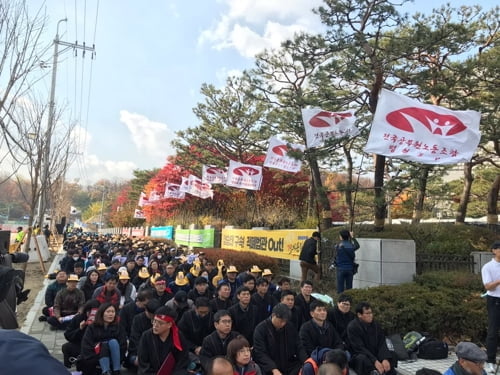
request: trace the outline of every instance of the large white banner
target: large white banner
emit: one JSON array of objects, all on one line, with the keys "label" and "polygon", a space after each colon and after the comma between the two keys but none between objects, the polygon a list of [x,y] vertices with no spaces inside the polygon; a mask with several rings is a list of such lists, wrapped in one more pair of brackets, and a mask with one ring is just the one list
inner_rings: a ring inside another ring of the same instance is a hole
[{"label": "large white banner", "polygon": [[230,160],[228,172],[226,185],[228,186],[250,190],[260,190],[262,179],[262,167],[253,165],[244,164],[231,160]]},{"label": "large white banner", "polygon": [[379,98],[378,103],[368,141],[365,147],[365,152],[378,154],[426,164],[451,164],[470,161],[478,145],[480,138],[479,126],[481,114],[473,110],[461,111],[455,111],[442,107],[422,103],[417,100],[383,89]]},{"label": "large white banner", "polygon": [[182,178],[182,181],[179,189],[180,191],[181,192],[185,192],[183,193],[189,192],[189,178],[184,177],[180,177]]},{"label": "large white banner", "polygon": [[161,200],[162,198],[161,194],[160,194],[154,190],[152,190],[149,195],[148,199],[149,203],[152,203]]},{"label": "large white banner", "polygon": [[356,119],[352,110],[341,112],[331,112],[316,108],[312,108],[310,109],[302,109],[302,115],[305,128],[307,148],[317,147],[322,146],[327,139],[334,138],[352,137],[357,135],[359,131],[355,126],[355,121]]},{"label": "large white banner", "polygon": [[164,197],[167,198],[180,199],[184,199],[185,197],[185,192],[180,191],[180,186],[179,184],[167,183],[166,185]]},{"label": "large white banner", "polygon": [[141,192],[140,195],[139,199],[138,204],[139,207],[143,207],[147,205],[151,204],[148,198],[144,192]]},{"label": "large white banner", "polygon": [[225,184],[227,179],[227,173],[225,169],[214,166],[211,166],[203,165],[202,170],[202,180],[209,183],[214,184]]},{"label": "large white banner", "polygon": [[276,137],[272,136],[269,140],[269,146],[267,151],[266,158],[263,165],[266,167],[275,168],[294,173],[300,171],[303,162],[287,155],[290,150],[296,150],[304,153],[305,148],[303,145],[295,144],[291,144],[289,145],[285,142],[280,140]]}]

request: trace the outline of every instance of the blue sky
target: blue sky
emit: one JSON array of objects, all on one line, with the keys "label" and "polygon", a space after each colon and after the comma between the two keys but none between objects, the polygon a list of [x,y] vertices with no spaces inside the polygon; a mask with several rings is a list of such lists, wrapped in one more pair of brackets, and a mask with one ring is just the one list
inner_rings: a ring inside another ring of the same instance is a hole
[{"label": "blue sky", "polygon": [[[320,4],[321,0],[147,0],[143,1],[121,0],[29,0],[29,9],[45,8],[48,19],[46,37],[49,42],[56,33],[58,19],[69,18],[60,28],[60,39],[66,41],[93,44],[95,31],[96,58],[91,60],[89,54],[82,60],[80,52],[75,58],[70,50],[59,57],[56,98],[58,103],[67,107],[66,116],[62,121],[77,121],[82,144],[77,159],[68,174],[70,180],[76,180],[85,185],[100,179],[125,180],[131,178],[133,169],[148,169],[163,166],[167,156],[173,153],[170,143],[175,136],[174,132],[197,124],[192,108],[201,100],[199,89],[204,82],[222,86],[228,74],[252,67],[255,53],[267,47],[278,47],[280,42],[300,30],[318,31],[322,26],[310,9]],[[428,10],[446,1],[419,0],[404,9],[410,13]],[[478,3],[470,0],[451,1],[454,5]],[[50,74],[40,86],[48,92]],[[89,82],[92,83],[88,102]]]}]

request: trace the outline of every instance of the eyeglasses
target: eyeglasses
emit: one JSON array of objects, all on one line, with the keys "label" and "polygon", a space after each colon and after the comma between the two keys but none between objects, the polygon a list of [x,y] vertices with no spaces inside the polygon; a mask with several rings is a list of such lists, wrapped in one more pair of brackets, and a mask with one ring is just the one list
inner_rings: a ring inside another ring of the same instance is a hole
[{"label": "eyeglasses", "polygon": [[222,319],[224,320],[219,320],[219,322],[217,323],[222,324],[231,324],[232,322],[232,320],[230,319]]},{"label": "eyeglasses", "polygon": [[168,323],[160,320],[153,319],[151,322],[153,326],[155,325],[162,326]]}]

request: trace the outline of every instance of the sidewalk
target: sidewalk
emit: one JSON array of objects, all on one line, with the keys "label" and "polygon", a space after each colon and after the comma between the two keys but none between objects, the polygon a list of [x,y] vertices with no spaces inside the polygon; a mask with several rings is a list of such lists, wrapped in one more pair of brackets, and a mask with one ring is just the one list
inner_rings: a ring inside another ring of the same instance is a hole
[{"label": "sidewalk", "polygon": [[419,370],[425,367],[431,369],[439,371],[442,375],[457,359],[457,358],[454,352],[450,353],[446,359],[436,360],[429,360],[419,359],[413,362],[409,361],[399,361],[398,364],[397,372],[402,375],[413,375]]}]

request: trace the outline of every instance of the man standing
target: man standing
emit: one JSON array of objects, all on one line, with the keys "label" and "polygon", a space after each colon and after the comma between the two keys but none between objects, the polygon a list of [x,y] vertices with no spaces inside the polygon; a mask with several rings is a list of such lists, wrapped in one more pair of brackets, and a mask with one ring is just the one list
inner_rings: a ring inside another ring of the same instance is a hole
[{"label": "man standing", "polygon": [[320,268],[317,263],[315,257],[318,253],[318,247],[321,237],[319,232],[313,232],[311,238],[307,239],[304,243],[301,251],[299,256],[301,271],[301,281],[304,281],[308,279],[307,276],[309,269],[315,273],[315,280],[319,281],[321,276],[320,272]]},{"label": "man standing", "polygon": [[291,315],[290,309],[283,304],[277,304],[272,311],[272,315],[257,326],[254,333],[254,350],[255,360],[265,374],[280,375],[296,375],[307,357],[305,352],[300,342],[297,331],[289,322]]},{"label": "man standing", "polygon": [[456,355],[458,359],[452,366],[445,371],[443,375],[482,375],[484,370],[484,364],[487,359],[487,354],[475,344],[470,342],[460,342],[456,347]]},{"label": "man standing", "polygon": [[355,259],[355,251],[361,247],[358,242],[354,237],[354,233],[344,229],[340,231],[339,236],[341,242],[336,245],[336,253],[337,283],[337,294],[341,294],[345,290],[352,289]]},{"label": "man standing", "polygon": [[373,318],[373,313],[370,305],[366,302],[360,302],[356,307],[356,312],[357,318],[350,322],[347,328],[347,333],[352,355],[350,365],[358,375],[366,375],[371,374],[375,369],[379,374],[396,375],[395,362],[386,344],[385,336],[382,328]]},{"label": "man standing", "polygon": [[487,291],[488,330],[486,342],[487,352],[487,359],[488,365],[486,369],[488,373],[496,373],[496,365],[497,339],[498,331],[500,327],[500,241],[495,241],[491,248],[493,255],[493,259],[484,265],[481,272],[484,286]]},{"label": "man standing", "polygon": [[146,331],[142,334],[138,348],[138,375],[145,375],[159,374],[163,375],[180,375],[186,374],[187,367],[189,362],[188,355],[184,339],[175,322],[175,312],[165,306],[161,306],[155,313],[152,323],[152,328]]}]

